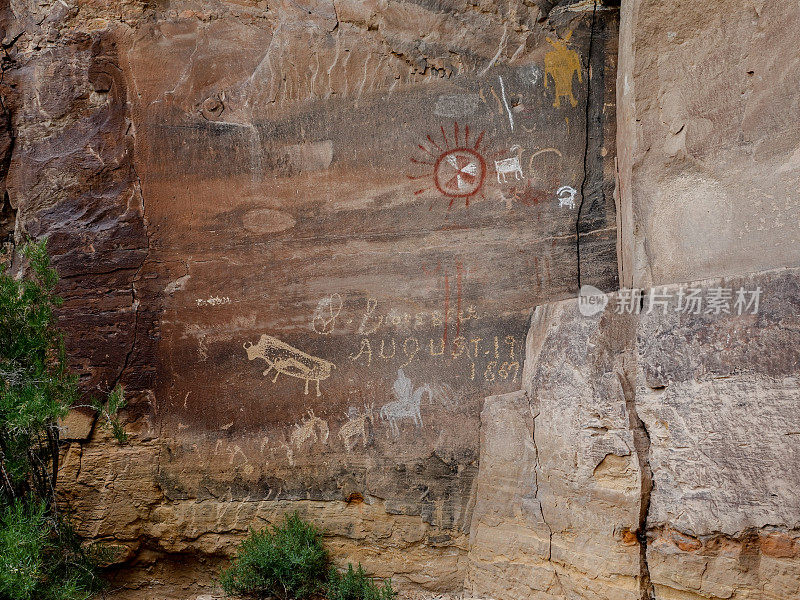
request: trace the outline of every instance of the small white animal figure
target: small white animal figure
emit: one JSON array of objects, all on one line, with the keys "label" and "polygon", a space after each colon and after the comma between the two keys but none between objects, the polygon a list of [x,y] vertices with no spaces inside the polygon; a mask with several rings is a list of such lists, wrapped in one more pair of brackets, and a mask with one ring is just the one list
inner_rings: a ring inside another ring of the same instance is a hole
[{"label": "small white animal figure", "polygon": [[508,174],[514,174],[516,180],[526,179],[521,167],[522,148],[518,145],[515,145],[510,148],[511,152],[517,152],[517,156],[504,159],[499,161],[495,161],[495,165],[498,183],[501,183],[501,174],[502,176],[502,184],[507,182],[506,178]]},{"label": "small white animal figure", "polygon": [[300,449],[306,441],[311,440],[312,444],[320,440],[322,444],[326,444],[329,436],[329,429],[326,421],[320,418],[315,416],[313,410],[308,410],[308,419],[303,418],[300,424],[295,424],[290,436],[290,443],[294,446]]},{"label": "small white animal figure", "polygon": [[576,206],[575,201],[575,197],[577,193],[577,190],[570,186],[561,186],[557,191],[557,196],[559,200],[559,207],[567,207],[573,210]]},{"label": "small white animal figure", "polygon": [[348,420],[342,426],[338,434],[342,440],[348,452],[354,448],[360,436],[362,442],[362,446],[366,447],[369,436],[369,426],[373,421],[373,408],[365,404],[363,414],[353,407],[347,416]]},{"label": "small white animal figure", "polygon": [[398,371],[398,379],[394,382],[392,392],[396,400],[383,405],[380,411],[381,418],[388,421],[392,432],[394,436],[399,435],[399,423],[406,418],[411,418],[417,428],[423,425],[420,408],[423,393],[427,391],[429,402],[433,397],[433,391],[430,386],[426,384],[414,390],[411,380],[404,373],[402,367]]}]

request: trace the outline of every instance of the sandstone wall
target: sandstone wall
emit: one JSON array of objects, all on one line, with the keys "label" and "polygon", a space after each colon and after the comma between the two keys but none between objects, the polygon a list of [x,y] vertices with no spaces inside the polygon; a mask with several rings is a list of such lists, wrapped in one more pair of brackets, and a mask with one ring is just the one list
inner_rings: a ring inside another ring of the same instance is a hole
[{"label": "sandstone wall", "polygon": [[[618,201],[620,279],[623,287],[645,288],[640,301],[628,303],[629,290],[611,296],[606,310],[593,316],[582,315],[574,301],[538,306],[529,332],[524,394],[487,399],[482,416],[482,441],[467,590],[477,596],[553,598],[800,598],[797,446],[798,358],[798,216],[796,152],[798,146],[797,81],[796,6],[784,3],[702,3],[622,2],[618,89]],[[747,302],[759,293],[759,311],[736,306],[741,289]],[[694,293],[706,303],[698,311],[686,309],[686,294]],[[713,303],[720,294],[727,296],[722,310]],[[622,302],[628,309],[619,314],[612,310]]]},{"label": "sandstone wall", "polygon": [[[626,311],[615,294],[604,312],[589,317],[581,313],[573,300],[536,308],[528,338],[525,389],[516,395],[487,398],[482,415],[482,440],[466,589],[477,597],[698,599],[703,598],[795,598],[800,597],[800,509],[795,491],[800,481],[797,411],[798,388],[798,269],[783,269],[745,277],[695,282],[690,287],[666,286],[667,305]],[[681,290],[697,289],[706,299],[718,287],[762,291],[757,314],[731,306],[731,313],[692,314],[677,309]]]},{"label": "sandstone wall", "polygon": [[[446,2],[76,1],[49,3],[18,0],[2,6],[3,79],[0,83],[0,242],[48,235],[66,300],[61,316],[86,393],[102,393],[122,381],[132,402],[124,416],[133,441],[119,448],[89,414],[73,413],[64,424],[63,489],[81,522],[81,534],[117,547],[115,597],[187,599],[214,593],[213,574],[246,532],[296,509],[324,527],[338,560],[358,560],[377,575],[392,575],[406,595],[459,594],[498,599],[800,598],[800,525],[798,449],[798,205],[797,8],[786,2],[593,2],[569,1]],[[646,300],[617,315],[618,291],[600,314],[582,315],[574,298],[584,283],[607,291],[656,285],[672,302],[648,312]],[[717,288],[731,289],[729,312],[690,314],[675,303],[691,287],[707,300]],[[739,289],[762,291],[757,313],[734,306]]]},{"label": "sandstone wall", "polygon": [[623,285],[639,287],[744,273],[797,264],[800,259],[798,201],[800,129],[798,125],[798,10],[793,3],[761,1],[711,2],[631,0],[623,3],[618,81],[619,133],[620,260]]},{"label": "sandstone wall", "polygon": [[[128,389],[131,445],[116,448],[89,414],[73,413],[64,424],[63,488],[80,520],[81,534],[117,546],[126,586],[148,586],[149,572],[176,565],[180,556],[212,561],[229,554],[248,529],[297,507],[325,527],[338,557],[356,559],[408,589],[457,592],[464,588],[479,450],[483,398],[520,389],[530,305],[574,296],[582,282],[612,291],[617,285],[614,183],[615,77],[619,11],[602,3],[305,1],[301,2],[81,1],[49,3],[17,1],[3,5],[3,131],[3,203],[0,235],[48,237],[66,301],[61,317],[86,393],[103,393],[121,381]],[[199,566],[194,583],[210,586],[210,571]]]}]

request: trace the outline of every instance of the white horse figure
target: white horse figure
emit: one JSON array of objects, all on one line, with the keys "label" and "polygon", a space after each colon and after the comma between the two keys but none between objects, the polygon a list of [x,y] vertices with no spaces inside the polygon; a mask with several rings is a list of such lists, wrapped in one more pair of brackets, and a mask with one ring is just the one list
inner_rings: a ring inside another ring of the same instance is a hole
[{"label": "white horse figure", "polygon": [[511,153],[517,152],[517,156],[504,159],[499,161],[495,161],[495,165],[498,183],[501,183],[501,174],[502,176],[502,183],[507,183],[506,176],[509,174],[513,174],[516,180],[521,180],[525,178],[521,165],[522,148],[518,145],[515,145],[510,148]]},{"label": "white horse figure", "polygon": [[394,383],[392,392],[396,400],[385,404],[380,410],[381,418],[388,421],[392,432],[394,436],[399,435],[399,424],[406,418],[411,418],[416,427],[422,427],[423,423],[420,410],[423,393],[427,392],[429,401],[433,398],[433,390],[426,384],[414,390],[411,381],[400,367],[397,379]]}]

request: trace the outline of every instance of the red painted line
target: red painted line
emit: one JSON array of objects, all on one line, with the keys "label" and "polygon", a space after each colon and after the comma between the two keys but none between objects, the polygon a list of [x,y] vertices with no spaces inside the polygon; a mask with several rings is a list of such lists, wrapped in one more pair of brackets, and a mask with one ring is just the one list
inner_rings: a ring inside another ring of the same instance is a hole
[{"label": "red painted line", "polygon": [[462,263],[459,261],[456,266],[457,266],[457,308],[456,331],[456,337],[460,336],[460,330],[462,310],[462,280],[463,270]]},{"label": "red painted line", "polygon": [[430,135],[427,135],[427,137],[428,141],[432,143],[435,147],[441,151],[443,151],[443,149],[432,139]]},{"label": "red painted line", "polygon": [[474,146],[472,147],[476,150],[478,149],[481,142],[484,136],[485,132],[486,131],[482,131],[479,135],[477,140]]},{"label": "red painted line", "polygon": [[418,144],[418,147],[428,154],[433,157],[436,157],[436,155],[431,152],[431,151],[420,144]]},{"label": "red painted line", "polygon": [[448,321],[449,303],[449,279],[446,273],[444,278],[445,286],[444,314],[443,341],[445,347],[447,344]]},{"label": "red painted line", "polygon": [[458,138],[458,131],[459,131],[457,122],[454,122],[454,131],[455,145],[457,146],[459,145]]},{"label": "red painted line", "polygon": [[449,141],[446,135],[443,125],[439,127],[441,128],[441,130],[445,143],[446,147],[449,148]]}]

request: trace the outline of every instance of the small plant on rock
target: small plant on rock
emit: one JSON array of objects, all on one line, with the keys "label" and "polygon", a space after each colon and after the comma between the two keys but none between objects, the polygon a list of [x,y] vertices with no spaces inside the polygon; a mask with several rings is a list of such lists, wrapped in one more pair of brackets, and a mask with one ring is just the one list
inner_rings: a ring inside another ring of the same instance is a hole
[{"label": "small plant on rock", "polygon": [[394,600],[398,593],[392,589],[391,580],[385,579],[380,586],[369,576],[360,564],[355,570],[352,564],[348,564],[347,572],[340,573],[333,567],[331,567],[326,588],[326,600]]},{"label": "small plant on rock", "polygon": [[121,444],[125,444],[129,439],[129,435],[125,430],[119,418],[118,414],[126,405],[126,401],[123,388],[119,383],[111,392],[105,402],[97,399],[93,400],[91,406],[101,418],[101,422],[110,430],[114,438]]},{"label": "small plant on rock", "polygon": [[307,598],[323,590],[329,558],[327,550],[323,547],[321,533],[314,525],[303,520],[295,513],[285,517],[280,524],[257,531],[253,531],[240,547],[231,566],[222,572],[220,583],[226,594],[262,599],[273,597],[283,600]]}]

